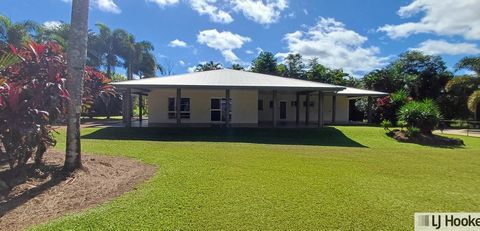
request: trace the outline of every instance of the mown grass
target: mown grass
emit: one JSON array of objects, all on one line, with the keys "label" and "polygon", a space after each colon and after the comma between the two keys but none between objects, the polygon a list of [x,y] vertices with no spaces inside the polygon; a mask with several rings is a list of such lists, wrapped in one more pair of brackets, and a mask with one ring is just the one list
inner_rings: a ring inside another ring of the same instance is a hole
[{"label": "mown grass", "polygon": [[[40,230],[253,230],[292,229],[299,230],[339,229],[344,230],[398,230],[413,229],[413,212],[436,211],[480,211],[480,138],[462,137],[467,145],[462,148],[441,148],[399,143],[386,136],[382,128],[366,127],[337,127],[322,129],[280,129],[276,130],[236,129],[227,131],[220,129],[153,129],[145,128],[131,129],[119,128],[97,129],[91,128],[83,129],[83,152],[131,157],[159,167],[156,175],[133,191],[113,201],[84,212],[66,217],[34,228]],[[60,132],[58,149],[64,150],[64,133]]]}]

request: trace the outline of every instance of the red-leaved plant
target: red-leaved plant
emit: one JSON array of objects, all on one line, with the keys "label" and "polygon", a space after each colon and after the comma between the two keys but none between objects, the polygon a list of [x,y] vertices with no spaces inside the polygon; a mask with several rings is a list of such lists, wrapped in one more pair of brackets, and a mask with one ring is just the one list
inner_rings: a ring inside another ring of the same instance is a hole
[{"label": "red-leaved plant", "polygon": [[101,100],[107,108],[112,98],[118,97],[118,94],[113,86],[109,84],[111,81],[103,72],[98,71],[91,67],[85,67],[84,85],[84,89],[82,99],[82,114],[88,114],[92,111],[93,106],[97,100]]},{"label": "red-leaved plant", "polygon": [[10,46],[10,52],[18,56],[21,61],[5,69],[0,71],[0,139],[2,146],[0,154],[8,157],[11,169],[22,169],[30,158],[34,156],[36,164],[41,163],[43,155],[49,146],[55,145],[56,142],[52,135],[52,125],[64,114],[66,102],[70,97],[65,87],[65,80],[67,76],[66,62],[61,47],[52,41],[41,44],[31,41],[25,46],[19,49]]}]

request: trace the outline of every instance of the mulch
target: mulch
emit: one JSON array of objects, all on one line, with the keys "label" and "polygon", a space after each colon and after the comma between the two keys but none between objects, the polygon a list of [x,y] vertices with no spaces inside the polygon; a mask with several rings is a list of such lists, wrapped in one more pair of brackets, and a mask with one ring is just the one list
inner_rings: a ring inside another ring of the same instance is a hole
[{"label": "mulch", "polygon": [[431,134],[421,134],[421,133],[417,135],[412,137],[408,136],[406,132],[402,130],[393,130],[388,133],[388,135],[400,142],[411,143],[430,146],[447,147],[456,147],[465,146],[463,140],[456,138],[452,138]]},{"label": "mulch", "polygon": [[0,191],[0,230],[21,230],[33,225],[44,223],[67,214],[78,212],[113,199],[128,191],[134,190],[137,185],[154,175],[156,167],[144,164],[132,159],[94,155],[82,155],[84,170],[78,170],[72,174],[66,176],[61,170],[64,159],[64,153],[51,151],[45,155],[45,166],[30,172],[22,181],[9,175],[7,166],[3,165],[0,168],[0,189],[8,186],[7,190]]}]

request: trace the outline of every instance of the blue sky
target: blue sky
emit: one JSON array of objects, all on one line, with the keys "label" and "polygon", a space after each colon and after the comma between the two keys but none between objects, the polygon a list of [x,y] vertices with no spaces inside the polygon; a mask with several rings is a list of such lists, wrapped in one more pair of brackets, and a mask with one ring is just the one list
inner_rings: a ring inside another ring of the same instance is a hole
[{"label": "blue sky", "polygon": [[[301,53],[305,58],[318,57],[321,63],[332,68],[341,68],[357,77],[376,68],[381,68],[401,53],[410,49],[419,49],[430,54],[441,55],[451,68],[463,56],[480,54],[480,0],[398,0],[394,1],[378,0],[313,0],[309,1],[289,0],[91,0],[89,27],[95,31],[95,23],[102,22],[113,28],[123,28],[135,35],[137,40],[147,40],[153,43],[158,61],[170,67],[174,73],[185,73],[192,67],[199,63],[212,60],[223,63],[227,68],[233,63],[238,63],[248,66],[260,50],[269,51],[277,55],[280,60],[289,53]],[[67,0],[2,0],[0,4],[0,13],[9,17],[15,22],[30,19],[48,25],[54,25],[58,21],[69,22],[71,3]]]}]

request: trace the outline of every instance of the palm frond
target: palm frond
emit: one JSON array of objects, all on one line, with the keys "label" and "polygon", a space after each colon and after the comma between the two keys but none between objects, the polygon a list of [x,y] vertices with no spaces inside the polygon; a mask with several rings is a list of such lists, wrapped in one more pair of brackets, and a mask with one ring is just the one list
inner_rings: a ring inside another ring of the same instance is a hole
[{"label": "palm frond", "polygon": [[480,103],[480,90],[477,90],[474,92],[469,96],[467,104],[468,108],[471,112],[475,112],[477,108]]}]

